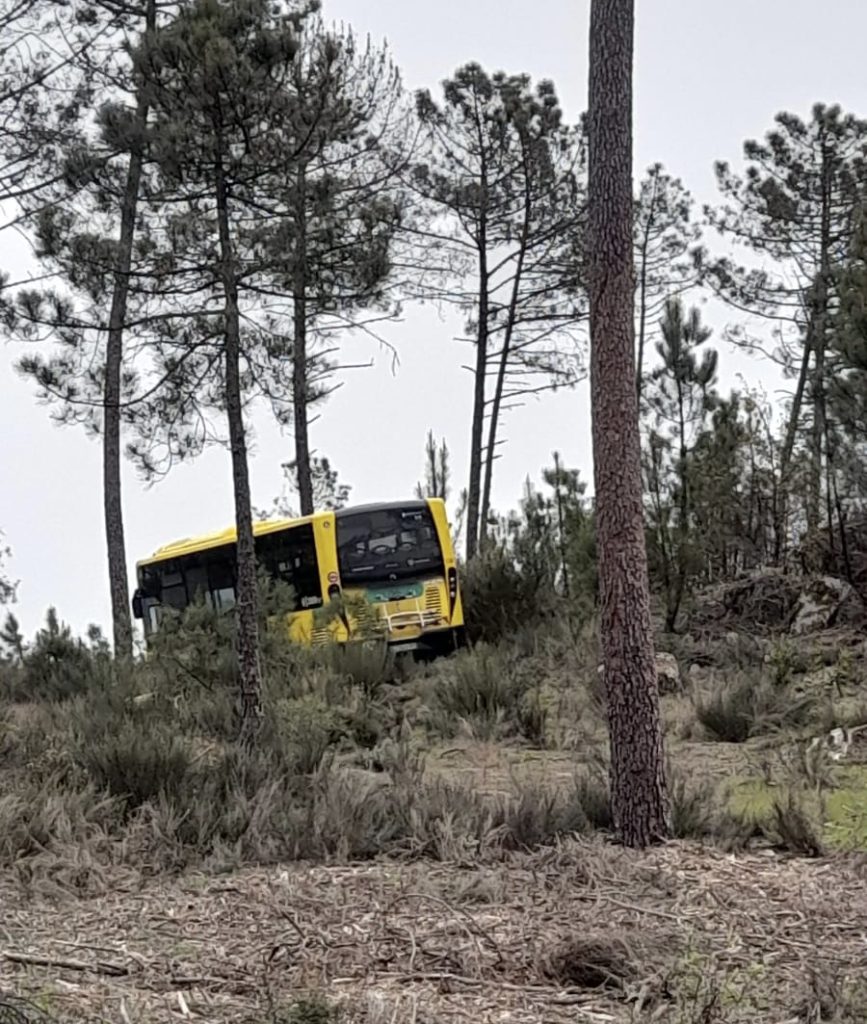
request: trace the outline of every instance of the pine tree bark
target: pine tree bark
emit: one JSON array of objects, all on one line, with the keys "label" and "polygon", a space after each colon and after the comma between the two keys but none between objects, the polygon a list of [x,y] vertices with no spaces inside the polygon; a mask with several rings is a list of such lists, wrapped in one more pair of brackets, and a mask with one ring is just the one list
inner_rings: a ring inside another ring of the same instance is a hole
[{"label": "pine tree bark", "polygon": [[[140,95],[136,104],[135,129],[138,135],[131,150],[121,210],[121,221],[107,336],[105,375],[103,394],[103,500],[115,657],[131,658],[133,641],[122,500],[121,411],[124,332],[140,185],[143,166],[142,135],[148,119],[149,105],[145,95]],[[149,0],[146,11],[146,34],[154,33],[156,25],[156,0]]]},{"label": "pine tree bark", "polygon": [[236,634],[242,721],[241,740],[246,745],[252,745],[262,719],[258,624],[258,605],[255,548],[241,382],[241,347],[237,273],[229,219],[229,200],[220,130],[217,125],[218,149],[215,170],[215,193],[220,249],[222,283],[225,302],[225,373],[226,403],[232,464],[237,539]]},{"label": "pine tree bark", "polygon": [[651,620],[643,518],[634,336],[634,275],[632,165],[632,83],[634,0],[592,0],[590,29],[589,126],[589,177],[591,382],[601,618],[600,625],[611,747],[611,802],[616,825],[625,845],[642,848],[668,834],[667,800]]},{"label": "pine tree bark", "polygon": [[295,468],[301,515],[312,515],[314,510],[310,455],[308,407],[307,354],[307,266],[306,209],[306,170],[303,163],[299,167],[296,181],[295,254],[293,265],[293,371],[292,379],[295,449]]},{"label": "pine tree bark", "polygon": [[481,218],[478,242],[479,290],[479,304],[476,346],[476,362],[474,374],[474,395],[471,431],[470,472],[468,486],[466,548],[468,562],[475,556],[484,525],[480,523],[480,512],[482,481],[483,432],[485,415],[488,356],[489,278],[487,260],[487,226],[483,210]]}]

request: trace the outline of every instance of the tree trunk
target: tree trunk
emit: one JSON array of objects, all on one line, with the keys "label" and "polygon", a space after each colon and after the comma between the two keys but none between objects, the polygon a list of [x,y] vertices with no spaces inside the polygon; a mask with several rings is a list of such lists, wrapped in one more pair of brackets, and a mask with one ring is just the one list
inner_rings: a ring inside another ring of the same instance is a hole
[{"label": "tree trunk", "polygon": [[563,581],[563,590],[567,605],[571,606],[571,590],[565,530],[565,522],[561,489],[562,476],[559,452],[554,452],[553,456],[554,460],[555,478],[556,483],[555,496],[557,511],[559,547],[559,551]]},{"label": "tree trunk", "polygon": [[480,524],[480,500],[481,496],[483,433],[486,399],[486,386],[488,359],[488,316],[489,290],[486,223],[483,215],[481,220],[479,238],[479,308],[476,347],[476,363],[474,373],[474,394],[471,435],[470,469],[467,496],[467,521],[466,541],[467,561],[471,560],[476,553],[481,532],[485,529],[485,524]]},{"label": "tree trunk", "polygon": [[262,718],[258,625],[258,604],[255,548],[241,385],[241,350],[237,276],[229,220],[229,205],[222,153],[218,151],[215,170],[216,198],[223,289],[225,300],[225,385],[232,466],[237,536],[236,637],[239,672],[242,724],[241,739],[246,744],[252,744]]},{"label": "tree trunk", "polygon": [[301,515],[313,515],[314,507],[309,438],[307,361],[306,333],[307,321],[306,169],[303,162],[298,169],[295,226],[296,230],[293,278],[293,397],[296,475]]},{"label": "tree trunk", "polygon": [[636,386],[639,400],[642,394],[644,379],[643,367],[646,333],[647,307],[647,256],[657,194],[658,177],[655,176],[652,196],[640,252],[639,303],[639,320],[636,375]]},{"label": "tree trunk", "polygon": [[480,537],[483,544],[486,538],[491,499],[493,470],[497,440],[497,434],[506,377],[517,315],[518,303],[529,237],[532,206],[529,182],[529,171],[525,147],[523,165],[525,182],[524,193],[524,210],[518,256],[513,280],[508,313],[503,338],[490,416],[484,468],[485,472],[480,517]]},{"label": "tree trunk", "polygon": [[[832,156],[824,139],[822,145],[820,252],[819,270],[813,291],[814,295],[814,372],[812,388],[813,419],[810,454],[810,484],[808,490],[808,527],[813,534],[818,533],[822,498],[823,458],[826,436],[825,365],[830,278],[831,274],[830,250],[831,244],[831,215],[833,176]],[[833,538],[833,526],[829,515],[828,527],[829,536]]]},{"label": "tree trunk", "polygon": [[774,507],[774,562],[779,564],[785,553],[785,532],[788,515],[790,470],[806,386],[809,376],[809,367],[812,348],[812,325],[808,324],[800,370],[786,431],[780,461],[778,500]]},{"label": "tree trunk", "polygon": [[[121,658],[131,658],[133,638],[126,557],[122,497],[121,419],[123,344],[136,218],[143,162],[140,136],[131,150],[121,210],[121,221],[107,336],[105,375],[103,395],[103,502],[115,656]],[[140,94],[137,102],[135,118],[136,131],[142,130],[147,123],[149,108],[148,100]],[[149,0],[146,11],[146,34],[152,33],[156,26],[156,0]]]},{"label": "tree trunk", "polygon": [[600,626],[611,745],[611,797],[614,820],[625,844],[642,848],[668,834],[667,800],[651,620],[642,499],[637,391],[635,383],[632,158],[632,80],[634,0],[592,0],[590,33],[589,130],[589,179],[591,372],[594,457],[601,613]]}]

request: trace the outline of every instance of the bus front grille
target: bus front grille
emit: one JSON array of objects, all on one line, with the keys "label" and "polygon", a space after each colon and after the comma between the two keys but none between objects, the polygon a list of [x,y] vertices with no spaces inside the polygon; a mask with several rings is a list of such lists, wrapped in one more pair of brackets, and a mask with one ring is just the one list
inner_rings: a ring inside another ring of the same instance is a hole
[{"label": "bus front grille", "polygon": [[440,591],[438,587],[428,587],[425,591],[425,612],[433,612],[440,616],[442,610]]}]

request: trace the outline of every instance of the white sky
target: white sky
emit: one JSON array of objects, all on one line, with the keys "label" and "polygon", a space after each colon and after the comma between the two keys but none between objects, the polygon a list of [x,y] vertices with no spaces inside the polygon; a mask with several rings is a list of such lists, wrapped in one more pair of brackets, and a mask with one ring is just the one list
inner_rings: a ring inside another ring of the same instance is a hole
[{"label": "white sky", "polygon": [[[814,101],[839,102],[845,109],[867,117],[867,81],[862,54],[867,33],[867,2],[858,0],[780,0],[637,0],[635,100],[636,174],[658,159],[690,188],[699,203],[714,200],[713,160],[738,161],[744,138],[762,136],[783,108],[807,116]],[[12,371],[22,347],[7,342],[0,346],[0,524],[13,548],[12,575],[21,580],[16,613],[28,635],[39,625],[50,603],[79,631],[92,621],[107,626],[109,620],[101,505],[100,448],[76,428],[56,428],[33,398],[32,386]],[[428,309],[408,309],[403,323],[386,329],[401,358],[393,376],[389,359],[361,340],[346,346],[348,362],[376,357],[375,369],[354,371],[311,429],[313,442],[353,487],[352,500],[395,499],[409,495],[422,470],[424,439],[429,426],[450,442],[455,488],[463,486],[467,462],[471,377],[460,368],[467,349],[453,341],[461,323]],[[324,0],[325,18],[348,22],[360,33],[388,40],[409,88],[432,87],[469,59],[487,67],[554,79],[568,119],[575,120],[586,104],[588,0]],[[134,562],[168,540],[226,526],[233,519],[229,455],[214,449],[198,461],[176,469],[168,479],[147,490],[127,468],[124,499],[131,582]],[[514,507],[526,474],[536,478],[555,448],[589,480],[592,473],[587,385],[575,391],[546,396],[511,414],[502,435],[509,438],[495,475],[495,507]],[[267,507],[282,487],[280,463],[292,458],[291,436],[281,434],[262,416],[250,456],[254,504]],[[737,372],[775,384],[767,367],[721,351],[723,384],[733,384]],[[8,232],[0,237],[0,267],[17,277],[27,265],[20,243]],[[728,320],[725,312],[709,305],[706,318],[720,332]]]}]

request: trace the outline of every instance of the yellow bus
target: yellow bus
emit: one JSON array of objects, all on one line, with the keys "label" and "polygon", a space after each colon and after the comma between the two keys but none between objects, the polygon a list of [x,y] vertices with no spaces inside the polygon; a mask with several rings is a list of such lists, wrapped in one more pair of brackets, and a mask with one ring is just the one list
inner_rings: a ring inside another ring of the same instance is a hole
[{"label": "yellow bus", "polygon": [[[335,600],[363,597],[379,612],[389,645],[398,652],[444,653],[464,644],[464,622],[456,559],[443,500],[429,499],[357,506],[295,519],[261,521],[254,524],[257,560],[271,576],[292,585],[296,607],[289,617],[289,634],[300,643],[322,643],[330,637],[342,642],[352,637],[354,623],[344,615],[326,626],[316,612]],[[200,595],[215,610],[229,610],[235,603],[236,531],[233,527],[217,533],[170,543],[137,564],[137,589],[133,598],[134,615],[143,622],[146,641],[157,631],[162,607],[183,610]]]}]

